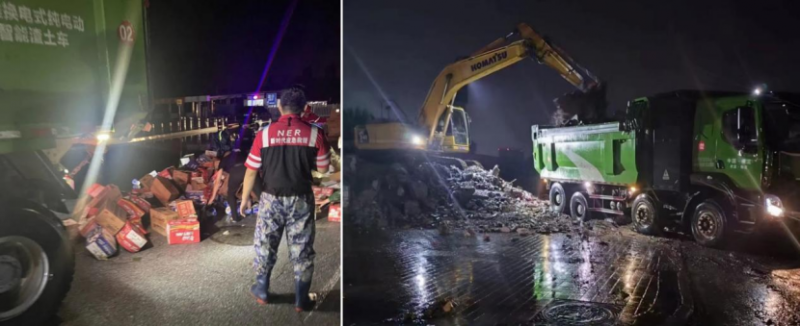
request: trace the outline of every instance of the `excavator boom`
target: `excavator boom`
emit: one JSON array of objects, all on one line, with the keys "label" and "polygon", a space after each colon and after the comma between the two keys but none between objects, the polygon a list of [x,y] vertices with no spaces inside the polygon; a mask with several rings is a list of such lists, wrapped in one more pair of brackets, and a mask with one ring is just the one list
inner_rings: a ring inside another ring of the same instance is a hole
[{"label": "excavator boom", "polygon": [[[561,50],[552,44],[526,24],[522,23],[518,25],[514,32],[494,41],[477,51],[471,56],[446,66],[433,82],[419,115],[419,123],[427,130],[429,140],[436,141],[435,133],[447,130],[449,119],[448,109],[452,104],[458,91],[465,86],[484,77],[513,65],[527,58],[531,58],[557,71],[564,79],[582,92],[588,92],[599,85],[599,80],[587,70],[582,68]],[[518,34],[520,39],[511,43],[509,39]]]}]

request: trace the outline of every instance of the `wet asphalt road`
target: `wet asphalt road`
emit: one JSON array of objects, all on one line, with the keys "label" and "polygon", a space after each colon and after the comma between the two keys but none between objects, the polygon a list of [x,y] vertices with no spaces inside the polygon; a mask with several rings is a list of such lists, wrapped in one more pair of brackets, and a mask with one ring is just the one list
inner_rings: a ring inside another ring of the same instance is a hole
[{"label": "wet asphalt road", "polygon": [[780,234],[742,239],[728,250],[702,248],[678,233],[662,237],[649,237],[636,234],[627,227],[619,227],[600,221],[579,232],[545,235],[489,234],[489,242],[482,235],[468,236],[457,230],[443,236],[438,230],[407,230],[363,233],[345,230],[344,266],[345,273],[344,325],[412,323],[446,325],[471,324],[521,324],[556,325],[588,320],[592,324],[675,325],[797,325],[800,321],[800,262],[790,241],[779,240]]},{"label": "wet asphalt road", "polygon": [[[148,236],[153,246],[133,255],[121,249],[119,255],[107,261],[96,261],[79,243],[76,247],[76,272],[72,288],[58,314],[60,325],[84,325],[340,325],[340,224],[328,222],[323,218],[317,221],[315,272],[311,290],[323,296],[315,310],[298,314],[294,310],[294,288],[292,267],[289,261],[284,236],[280,247],[278,260],[271,281],[271,305],[259,306],[249,294],[249,288],[254,279],[252,264],[254,253],[252,246],[252,229],[231,233],[242,235],[230,242],[242,244],[237,246],[217,242],[209,238],[198,244],[182,245],[168,245],[164,236],[152,233]],[[99,175],[99,182],[117,184],[123,190],[130,190],[130,181],[154,170],[159,171],[170,165],[177,165],[182,155],[203,150],[205,137],[196,136],[194,139],[143,143],[110,147]],[[252,226],[255,220],[251,217],[245,221]],[[224,238],[221,232],[213,238]]]},{"label": "wet asphalt road", "polygon": [[[148,235],[153,246],[133,255],[121,249],[120,255],[105,261],[97,261],[80,246],[76,248],[76,273],[72,288],[58,314],[63,326],[80,325],[340,325],[340,224],[320,219],[317,224],[315,271],[311,291],[323,296],[314,311],[299,313],[294,312],[294,292],[293,273],[284,238],[280,247],[278,260],[271,279],[271,303],[266,306],[259,306],[248,292],[253,280],[252,263],[255,249],[251,246],[234,246],[207,239],[198,244],[168,245],[165,237],[155,234]],[[248,232],[241,237],[253,236]],[[249,217],[250,225],[255,218]]]}]

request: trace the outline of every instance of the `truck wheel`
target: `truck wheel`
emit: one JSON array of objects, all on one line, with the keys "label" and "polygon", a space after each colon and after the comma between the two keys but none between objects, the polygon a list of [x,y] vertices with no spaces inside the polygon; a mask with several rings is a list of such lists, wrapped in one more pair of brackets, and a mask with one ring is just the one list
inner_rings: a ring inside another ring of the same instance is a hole
[{"label": "truck wheel", "polygon": [[565,191],[563,187],[560,183],[553,183],[550,188],[549,197],[551,207],[554,213],[560,214],[564,213],[565,207],[567,207],[568,199]]},{"label": "truck wheel", "polygon": [[659,223],[657,211],[653,202],[646,194],[641,194],[636,197],[631,208],[631,218],[635,230],[639,233],[649,235],[656,235],[659,231]]},{"label": "truck wheel", "polygon": [[589,219],[590,213],[588,209],[588,204],[586,199],[584,195],[580,192],[576,192],[571,196],[570,203],[570,214],[573,218],[581,221],[585,221]]},{"label": "truck wheel", "polygon": [[6,205],[6,209],[0,216],[0,325],[40,325],[52,319],[70,288],[74,273],[74,256],[71,245],[61,222],[50,211],[35,209],[10,207]]},{"label": "truck wheel", "polygon": [[722,245],[728,231],[728,227],[726,217],[723,211],[717,203],[713,200],[707,200],[697,206],[691,221],[691,230],[695,241],[704,246],[711,247],[718,247]]}]

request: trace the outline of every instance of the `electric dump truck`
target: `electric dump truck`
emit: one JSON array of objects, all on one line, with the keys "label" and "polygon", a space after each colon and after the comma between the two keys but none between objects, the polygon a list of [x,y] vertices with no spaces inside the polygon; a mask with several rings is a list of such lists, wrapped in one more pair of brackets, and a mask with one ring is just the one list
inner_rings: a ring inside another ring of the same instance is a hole
[{"label": "electric dump truck", "polygon": [[45,0],[4,0],[0,9],[0,208],[0,325],[40,325],[53,316],[70,287],[74,270],[73,248],[66,235],[61,219],[68,218],[76,193],[65,181],[60,159],[72,144],[88,137],[106,139],[113,122],[147,111],[150,102],[146,69],[144,11],[142,0],[87,0],[67,1]]},{"label": "electric dump truck", "polygon": [[[532,59],[557,71],[565,79],[580,91],[563,98],[571,103],[592,102],[586,99],[596,99],[596,102],[605,102],[605,89],[596,77],[576,63],[571,57],[525,23],[518,25],[513,32],[490,43],[466,58],[450,64],[443,69],[435,79],[419,112],[417,125],[394,121],[369,123],[355,128],[355,146],[360,151],[370,152],[398,150],[440,154],[457,154],[470,153],[469,118],[464,108],[455,105],[459,90],[471,83],[527,59]],[[512,41],[513,36],[519,36],[520,40]]]},{"label": "electric dump truck", "polygon": [[689,230],[697,242],[706,246],[719,246],[732,239],[735,233],[750,233],[765,225],[791,222],[800,219],[800,142],[800,97],[790,94],[765,93],[760,90],[752,94],[720,92],[679,91],[631,100],[621,121],[565,127],[532,126],[534,167],[547,187],[552,208],[557,212],[568,212],[573,218],[586,219],[592,214],[629,215],[636,232],[655,235],[667,226],[676,225]]}]

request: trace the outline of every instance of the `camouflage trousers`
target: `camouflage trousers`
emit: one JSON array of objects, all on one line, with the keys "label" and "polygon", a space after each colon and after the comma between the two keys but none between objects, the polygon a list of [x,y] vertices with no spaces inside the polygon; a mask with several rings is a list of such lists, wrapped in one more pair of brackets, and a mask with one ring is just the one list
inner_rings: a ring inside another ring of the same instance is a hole
[{"label": "camouflage trousers", "polygon": [[289,249],[289,257],[293,265],[295,279],[310,283],[313,274],[315,253],[313,248],[315,236],[314,199],[312,194],[301,196],[277,197],[265,192],[260,196],[258,216],[254,238],[254,246],[256,254],[254,261],[254,268],[259,276],[270,273],[276,263],[278,250],[282,234],[286,229],[286,238]]}]

